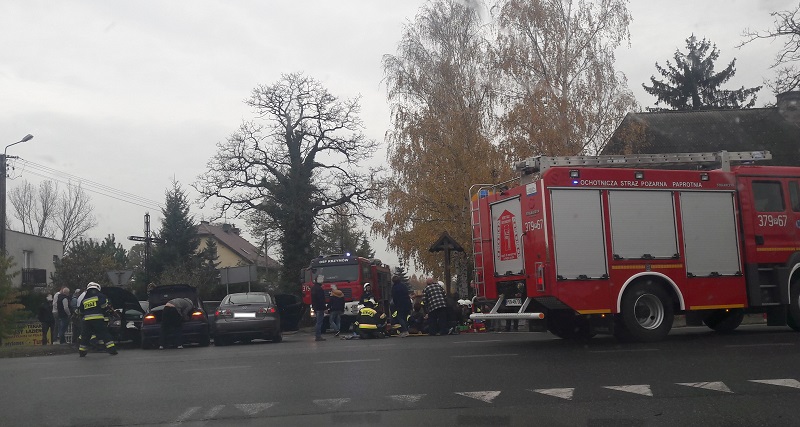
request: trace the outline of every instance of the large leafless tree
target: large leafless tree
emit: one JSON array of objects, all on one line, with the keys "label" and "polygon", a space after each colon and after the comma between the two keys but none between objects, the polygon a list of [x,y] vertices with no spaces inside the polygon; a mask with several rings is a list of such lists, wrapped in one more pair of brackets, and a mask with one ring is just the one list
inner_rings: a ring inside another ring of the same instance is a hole
[{"label": "large leafless tree", "polygon": [[254,111],[255,119],[244,123],[225,141],[218,143],[217,152],[208,162],[207,172],[199,176],[194,186],[204,202],[213,200],[220,212],[231,212],[235,215],[244,215],[250,219],[256,235],[263,235],[265,229],[275,232],[282,248],[283,285],[294,286],[302,268],[307,265],[312,255],[309,251],[317,217],[339,206],[348,206],[351,213],[365,217],[376,204],[377,192],[383,188],[378,167],[371,167],[366,164],[377,148],[377,143],[364,136],[359,99],[340,99],[332,94],[317,80],[299,73],[284,74],[276,83],[255,87],[246,102]]},{"label": "large leafless tree", "polygon": [[772,65],[777,74],[774,79],[764,82],[777,94],[800,88],[800,69],[797,65],[800,60],[800,4],[792,10],[777,11],[770,14],[775,20],[772,28],[762,31],[747,28],[743,33],[745,40],[739,47],[760,39],[773,40],[781,40],[784,44],[777,54]]}]

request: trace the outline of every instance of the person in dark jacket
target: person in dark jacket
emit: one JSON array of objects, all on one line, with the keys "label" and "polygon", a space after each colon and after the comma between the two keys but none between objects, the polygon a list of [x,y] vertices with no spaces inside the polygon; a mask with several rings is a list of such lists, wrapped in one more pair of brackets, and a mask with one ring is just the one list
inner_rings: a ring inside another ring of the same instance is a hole
[{"label": "person in dark jacket", "polygon": [[[47,345],[49,340],[50,343],[54,343],[55,333],[54,327],[55,319],[52,312],[52,303],[53,299],[51,295],[48,294],[45,301],[39,306],[37,316],[38,320],[41,322],[42,332],[42,345]],[[48,331],[51,331],[51,338],[48,340]]]},{"label": "person in dark jacket", "polygon": [[166,303],[162,312],[162,316],[160,325],[159,344],[159,349],[164,349],[164,345],[170,336],[176,336],[177,349],[182,349],[183,335],[182,324],[194,307],[193,302],[187,298],[174,298]]},{"label": "person in dark jacket", "polygon": [[345,306],[344,293],[338,289],[336,285],[331,285],[331,291],[328,304],[329,312],[329,320],[330,324],[333,329],[335,336],[339,336],[341,331],[341,317],[344,312]]},{"label": "person in dark jacket", "polygon": [[73,312],[70,306],[70,301],[69,288],[64,287],[58,295],[56,306],[57,306],[58,336],[60,344],[66,344],[66,334],[70,322],[70,318]]},{"label": "person in dark jacket", "polygon": [[395,309],[397,313],[396,318],[400,325],[399,334],[400,337],[405,337],[409,336],[407,319],[411,311],[411,303],[407,286],[402,281],[401,277],[397,276],[392,276],[392,298]]},{"label": "person in dark jacket", "polygon": [[311,289],[311,304],[316,316],[315,333],[315,341],[325,341],[325,339],[322,335],[322,328],[326,306],[324,291],[321,285],[325,277],[319,275],[315,277],[315,282]]},{"label": "person in dark jacket", "polygon": [[423,291],[423,305],[426,311],[431,330],[429,335],[447,335],[448,330],[446,294],[444,288],[431,278],[428,278],[426,286]]},{"label": "person in dark jacket", "polygon": [[359,300],[359,303],[363,305],[367,301],[371,299],[375,300],[374,299],[374,296],[372,292],[372,288],[370,283],[365,283],[363,286],[363,291],[361,296]]},{"label": "person in dark jacket", "polygon": [[78,308],[78,311],[83,319],[81,340],[79,348],[79,357],[85,357],[88,351],[91,336],[95,335],[104,342],[108,353],[112,355],[116,355],[117,351],[108,331],[107,326],[105,321],[106,311],[109,307],[107,298],[100,290],[100,285],[94,282],[90,282],[87,287],[87,291]]}]

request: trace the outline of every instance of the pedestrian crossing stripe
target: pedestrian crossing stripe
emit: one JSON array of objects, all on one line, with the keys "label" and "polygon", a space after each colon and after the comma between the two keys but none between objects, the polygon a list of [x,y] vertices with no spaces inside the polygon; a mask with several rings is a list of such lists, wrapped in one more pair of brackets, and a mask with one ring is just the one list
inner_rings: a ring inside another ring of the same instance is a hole
[{"label": "pedestrian crossing stripe", "polygon": [[501,391],[478,391],[474,392],[456,392],[456,394],[475,399],[483,401],[487,403],[491,403],[496,397],[500,395]]},{"label": "pedestrian crossing stripe", "polygon": [[393,395],[387,396],[391,399],[399,402],[410,403],[417,403],[420,399],[426,395],[424,394],[411,394],[407,395]]},{"label": "pedestrian crossing stripe", "polygon": [[351,401],[351,398],[340,398],[336,399],[322,399],[312,400],[315,404],[329,410],[334,410]]},{"label": "pedestrian crossing stripe", "polygon": [[652,397],[653,395],[649,385],[623,385],[621,386],[604,386],[604,388],[631,393]]},{"label": "pedestrian crossing stripe", "polygon": [[696,382],[692,383],[676,383],[676,384],[690,387],[703,388],[701,389],[713,390],[722,392],[733,393],[723,382]]},{"label": "pedestrian crossing stripe", "polygon": [[574,392],[575,388],[553,388],[551,389],[528,389],[531,391],[538,393],[556,397],[568,400],[572,399]]},{"label": "pedestrian crossing stripe", "polygon": [[250,416],[254,416],[260,412],[272,407],[277,403],[271,402],[267,403],[261,403],[239,404],[234,404],[233,406]]},{"label": "pedestrian crossing stripe", "polygon": [[800,382],[794,379],[772,379],[768,380],[748,380],[751,382],[780,386],[796,388],[800,388]]}]

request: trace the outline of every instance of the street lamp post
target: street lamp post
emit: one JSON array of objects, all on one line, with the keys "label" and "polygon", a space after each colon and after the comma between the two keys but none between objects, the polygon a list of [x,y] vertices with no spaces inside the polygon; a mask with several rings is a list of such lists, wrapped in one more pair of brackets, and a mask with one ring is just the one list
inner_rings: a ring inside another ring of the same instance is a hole
[{"label": "street lamp post", "polygon": [[20,140],[6,146],[3,153],[0,157],[0,174],[3,174],[0,178],[0,227],[3,227],[0,231],[0,254],[5,255],[6,253],[6,193],[7,163],[7,152],[8,148],[14,145],[31,140],[34,135],[28,134]]}]

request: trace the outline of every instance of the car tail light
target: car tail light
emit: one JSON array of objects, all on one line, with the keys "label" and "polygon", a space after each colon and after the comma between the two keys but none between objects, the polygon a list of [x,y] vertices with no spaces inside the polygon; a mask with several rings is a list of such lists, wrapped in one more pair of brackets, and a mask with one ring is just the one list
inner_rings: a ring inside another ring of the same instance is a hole
[{"label": "car tail light", "polygon": [[143,319],[143,325],[151,325],[156,324],[156,316],[153,314],[147,314]]},{"label": "car tail light", "polygon": [[215,315],[215,317],[220,318],[230,317],[232,316],[232,312],[230,310],[226,309],[227,310],[216,310]]},{"label": "car tail light", "polygon": [[276,309],[274,307],[270,307],[266,308],[267,307],[261,307],[257,312],[258,315],[264,316],[268,314],[272,314],[276,313]]},{"label": "car tail light", "polygon": [[191,318],[194,320],[199,319],[203,316],[203,312],[198,310],[193,312],[192,311]]}]

